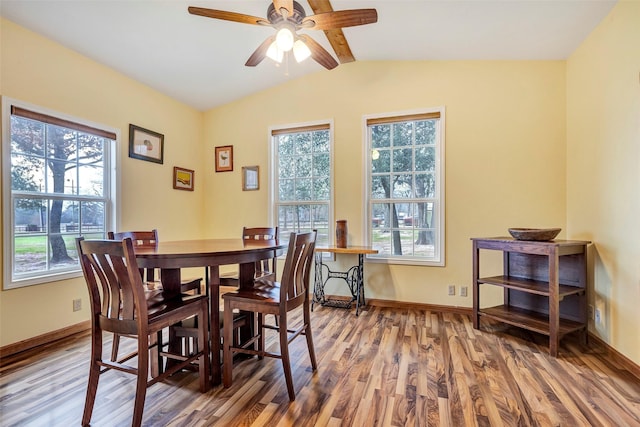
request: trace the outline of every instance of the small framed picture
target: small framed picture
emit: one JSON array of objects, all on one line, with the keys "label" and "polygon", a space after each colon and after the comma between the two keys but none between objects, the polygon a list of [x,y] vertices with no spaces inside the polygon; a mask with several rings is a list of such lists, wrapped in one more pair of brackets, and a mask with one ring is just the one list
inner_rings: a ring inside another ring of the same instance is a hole
[{"label": "small framed picture", "polygon": [[249,166],[247,167],[242,167],[242,179],[243,191],[251,191],[259,189],[259,166]]},{"label": "small framed picture", "polygon": [[130,124],[129,129],[129,156],[128,157],[163,164],[164,135],[159,133]]},{"label": "small framed picture", "polygon": [[233,146],[229,145],[230,146],[221,146],[215,147],[215,171],[220,172],[233,171]]},{"label": "small framed picture", "polygon": [[185,169],[180,167],[173,167],[173,188],[181,190],[194,191],[194,170]]}]

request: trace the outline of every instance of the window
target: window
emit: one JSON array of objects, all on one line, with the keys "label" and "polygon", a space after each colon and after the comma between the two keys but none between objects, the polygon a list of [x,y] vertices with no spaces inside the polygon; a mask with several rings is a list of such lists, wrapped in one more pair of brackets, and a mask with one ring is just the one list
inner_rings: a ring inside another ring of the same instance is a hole
[{"label": "window", "polygon": [[368,149],[366,159],[367,181],[367,243],[379,250],[379,254],[368,257],[394,263],[444,265],[444,149],[443,124],[444,108],[423,112],[370,117],[366,117],[366,136]]},{"label": "window", "polygon": [[332,222],[332,131],[329,123],[308,125],[271,130],[273,169],[272,185],[275,222],[279,228],[280,237],[287,242],[289,233],[310,231],[315,228],[318,232],[317,245],[327,246],[332,240],[329,226]]},{"label": "window", "polygon": [[112,229],[114,214],[112,158],[117,133],[79,121],[49,114],[32,107],[26,108],[19,103],[5,98],[3,102],[3,174],[4,256],[5,288],[13,288],[79,276],[81,272],[75,246],[75,237],[105,238],[107,228]]}]

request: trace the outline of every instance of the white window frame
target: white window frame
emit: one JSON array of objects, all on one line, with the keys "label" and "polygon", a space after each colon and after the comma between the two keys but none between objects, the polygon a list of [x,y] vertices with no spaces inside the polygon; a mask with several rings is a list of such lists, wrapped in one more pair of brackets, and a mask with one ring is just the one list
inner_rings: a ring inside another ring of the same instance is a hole
[{"label": "white window frame", "polygon": [[[365,172],[363,185],[365,204],[364,209],[366,218],[363,222],[363,234],[366,246],[373,246],[371,238],[373,226],[372,215],[372,203],[379,200],[371,198],[371,157],[372,149],[370,145],[369,131],[367,123],[371,120],[406,116],[408,120],[412,120],[412,116],[427,115],[433,113],[439,113],[439,118],[436,139],[436,159],[435,163],[436,189],[434,200],[437,200],[436,218],[437,236],[437,255],[432,259],[427,259],[423,257],[409,256],[390,256],[383,254],[367,255],[367,261],[389,264],[401,264],[445,267],[445,128],[445,106],[439,106],[431,108],[373,114],[363,116],[362,124],[363,128],[363,163]],[[403,199],[404,202],[409,203],[414,199]]]},{"label": "white window frame", "polygon": [[[332,119],[306,122],[274,126],[269,127],[268,131],[269,151],[269,201],[271,208],[269,212],[269,222],[278,226],[278,209],[280,204],[277,197],[278,191],[278,155],[276,132],[284,130],[292,130],[310,128],[318,126],[328,126],[329,133],[330,183],[330,193],[328,202],[318,202],[306,201],[300,203],[309,204],[327,204],[328,216],[328,245],[333,245],[335,236],[334,189],[335,184],[334,173],[334,124]],[[280,232],[280,237],[288,240],[288,236],[283,236]]]},{"label": "white window frame", "polygon": [[14,234],[15,229],[14,224],[13,196],[11,188],[12,179],[11,174],[11,105],[30,111],[113,133],[117,136],[111,144],[105,144],[105,180],[103,184],[104,191],[107,202],[105,208],[105,236],[107,230],[114,229],[119,216],[119,182],[116,164],[121,137],[118,129],[21,101],[2,96],[2,183],[3,195],[2,199],[3,221],[3,290],[12,289],[81,277],[82,273],[79,263],[76,268],[62,269],[58,271],[51,271],[26,277],[15,278],[13,274]]}]

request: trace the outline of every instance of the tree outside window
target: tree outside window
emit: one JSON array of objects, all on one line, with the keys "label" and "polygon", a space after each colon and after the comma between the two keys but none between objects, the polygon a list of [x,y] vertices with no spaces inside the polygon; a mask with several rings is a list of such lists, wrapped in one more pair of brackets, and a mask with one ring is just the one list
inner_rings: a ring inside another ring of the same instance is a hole
[{"label": "tree outside window", "polygon": [[14,105],[11,109],[10,122],[10,143],[3,148],[10,152],[11,194],[4,199],[5,207],[10,206],[10,221],[5,221],[5,232],[12,237],[9,241],[11,247],[5,247],[4,254],[11,254],[9,265],[5,264],[5,270],[12,275],[5,283],[5,287],[13,287],[45,281],[59,273],[80,271],[75,246],[75,238],[81,236],[89,238],[104,238],[111,219],[107,206],[110,201],[108,155],[116,137],[114,133],[97,129],[78,123],[21,108]]},{"label": "tree outside window", "polygon": [[317,245],[328,245],[330,241],[331,206],[332,202],[331,177],[331,133],[329,124],[322,124],[272,130],[273,150],[276,167],[274,173],[274,211],[281,238],[286,241],[291,232],[302,232],[314,230],[318,230]]},{"label": "tree outside window", "polygon": [[442,119],[440,111],[401,116],[367,118],[368,166],[368,232],[369,244],[379,250],[379,254],[371,257],[404,262],[429,263],[440,265],[443,261],[443,205],[442,192],[443,184],[442,159],[443,145],[441,131]]}]

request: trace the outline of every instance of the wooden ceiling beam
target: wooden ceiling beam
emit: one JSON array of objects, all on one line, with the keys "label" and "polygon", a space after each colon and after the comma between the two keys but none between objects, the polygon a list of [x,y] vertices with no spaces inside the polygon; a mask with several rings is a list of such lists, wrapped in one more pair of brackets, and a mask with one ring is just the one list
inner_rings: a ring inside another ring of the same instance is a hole
[{"label": "wooden ceiling beam", "polygon": [[[346,63],[355,61],[355,59],[344,34],[341,28],[323,31],[337,56],[340,63]],[[307,0],[314,14],[324,13],[333,11],[332,5],[331,5],[329,0]]]}]

